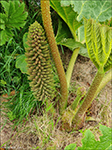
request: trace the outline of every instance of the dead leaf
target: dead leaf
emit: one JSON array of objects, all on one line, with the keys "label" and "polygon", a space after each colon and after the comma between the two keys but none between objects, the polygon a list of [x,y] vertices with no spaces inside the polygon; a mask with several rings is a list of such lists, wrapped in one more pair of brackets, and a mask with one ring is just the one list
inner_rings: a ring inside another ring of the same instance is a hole
[{"label": "dead leaf", "polygon": [[[16,94],[15,90],[13,90],[13,92],[12,90],[8,96],[8,94],[4,94],[0,97],[2,98],[1,101],[2,102],[6,102],[11,99],[7,99],[11,96],[12,96]],[[17,91],[17,93],[18,93],[18,92]]]}]

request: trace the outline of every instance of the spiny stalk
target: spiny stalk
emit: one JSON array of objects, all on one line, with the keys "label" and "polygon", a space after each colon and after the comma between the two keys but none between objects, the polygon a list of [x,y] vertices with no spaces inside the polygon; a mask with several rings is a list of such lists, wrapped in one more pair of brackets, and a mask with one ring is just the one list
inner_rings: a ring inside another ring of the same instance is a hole
[{"label": "spiny stalk", "polygon": [[68,94],[67,83],[65,74],[62,63],[58,49],[55,39],[54,33],[53,31],[51,18],[50,13],[50,7],[49,0],[41,0],[41,4],[42,16],[44,26],[46,33],[46,34],[48,40],[52,55],[55,65],[55,66],[57,70],[58,75],[60,82],[60,90],[61,94],[60,105],[60,113],[62,114],[65,109],[67,105],[67,100]]}]

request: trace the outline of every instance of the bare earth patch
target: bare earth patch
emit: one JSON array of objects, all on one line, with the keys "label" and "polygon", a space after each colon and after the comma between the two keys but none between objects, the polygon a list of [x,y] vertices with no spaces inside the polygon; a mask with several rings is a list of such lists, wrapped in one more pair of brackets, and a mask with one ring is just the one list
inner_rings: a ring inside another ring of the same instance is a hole
[{"label": "bare earth patch", "polygon": [[[48,117],[46,113],[44,115],[38,116],[35,115],[27,121],[25,125],[19,126],[13,129],[12,128],[13,123],[6,118],[2,116],[0,121],[1,123],[1,143],[2,147],[7,147],[11,149],[18,150],[16,149],[23,150],[32,150],[33,148],[41,150],[64,150],[65,146],[66,146],[71,143],[75,143],[78,145],[76,146],[81,146],[82,133],[78,131],[69,132],[61,131],[60,128],[60,121],[56,123],[57,122],[52,119],[52,117]],[[111,94],[112,89],[111,82],[109,82],[93,102],[89,110],[89,116],[92,117],[92,118],[85,122],[82,131],[86,129],[91,129],[95,135],[95,136],[97,140],[100,134],[99,130],[99,123],[101,123],[109,127],[112,127],[111,116],[111,108],[112,92]],[[93,64],[89,59],[79,55],[76,62],[72,76],[71,83],[72,87],[83,86],[88,90],[97,71],[97,70]],[[64,65],[65,70],[66,70],[72,53],[70,51],[66,50],[65,49],[65,54],[61,54]],[[68,99],[74,99],[76,95],[71,94]],[[57,114],[57,120],[59,116]]]}]

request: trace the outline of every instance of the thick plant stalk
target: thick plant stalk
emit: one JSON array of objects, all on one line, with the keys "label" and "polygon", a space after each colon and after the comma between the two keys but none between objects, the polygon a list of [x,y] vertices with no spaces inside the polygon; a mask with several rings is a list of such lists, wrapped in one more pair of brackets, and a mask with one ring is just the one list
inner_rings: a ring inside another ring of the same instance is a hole
[{"label": "thick plant stalk", "polygon": [[101,82],[99,87],[98,88],[96,93],[94,97],[95,98],[101,90],[105,87],[108,82],[112,80],[112,68],[104,77],[102,80],[102,82]]},{"label": "thick plant stalk", "polygon": [[80,48],[78,48],[74,50],[70,60],[66,74],[67,83],[68,89],[69,89],[71,77],[72,75],[74,65],[78,55],[79,51]]},{"label": "thick plant stalk", "polygon": [[54,33],[53,31],[51,18],[50,13],[50,7],[49,0],[41,0],[41,4],[42,16],[44,26],[46,33],[46,35],[48,40],[52,55],[55,65],[55,66],[57,70],[58,75],[60,82],[60,89],[61,87],[60,91],[61,93],[60,108],[60,112],[62,115],[63,109],[64,111],[67,105],[67,100],[68,94],[67,83],[65,74],[62,63],[58,49],[55,39]]},{"label": "thick plant stalk", "polygon": [[77,96],[71,105],[72,110],[75,110],[77,107],[82,97],[84,97],[86,93],[86,91],[85,87],[79,87],[77,90],[76,95],[77,93]]},{"label": "thick plant stalk", "polygon": [[89,90],[85,98],[84,99],[83,103],[82,104],[79,108],[73,120],[73,124],[74,122],[76,124],[76,128],[78,128],[80,125],[83,119],[85,113],[87,109],[88,109],[94,98],[100,84],[105,74],[104,70],[103,69],[99,69],[95,77]]},{"label": "thick plant stalk", "polygon": [[78,108],[78,105],[81,99],[86,93],[86,91],[84,87],[79,87],[77,90],[76,95],[77,93],[77,96],[71,105],[68,107],[67,108],[64,112],[62,116],[63,126],[66,131],[70,131],[71,129],[72,122]]}]

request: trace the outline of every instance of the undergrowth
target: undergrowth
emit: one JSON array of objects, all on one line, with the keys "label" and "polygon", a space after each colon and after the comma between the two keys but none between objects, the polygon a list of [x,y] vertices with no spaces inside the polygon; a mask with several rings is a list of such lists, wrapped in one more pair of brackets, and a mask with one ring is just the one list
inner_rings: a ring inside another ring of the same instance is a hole
[{"label": "undergrowth", "polygon": [[[0,96],[2,96],[1,101],[2,107],[5,108],[5,114],[10,120],[14,122],[14,126],[18,125],[18,124],[23,122],[23,119],[27,119],[30,115],[28,114],[32,114],[35,110],[35,112],[39,112],[39,108],[41,104],[41,102],[36,101],[33,96],[29,85],[28,75],[21,72],[20,69],[16,68],[16,60],[18,56],[25,53],[25,50],[23,44],[23,35],[27,32],[30,25],[36,20],[43,26],[40,6],[40,2],[34,1],[29,0],[28,4],[25,0],[24,1],[26,5],[26,8],[25,8],[29,15],[28,15],[26,23],[24,27],[19,30],[15,28],[13,29],[13,33],[14,35],[7,43],[2,46],[0,46]],[[59,81],[57,75],[55,75],[54,78],[55,83],[57,87],[59,87],[58,85]],[[54,75],[56,72],[54,65],[55,64],[52,64],[54,69]],[[52,9],[52,15],[56,17]],[[54,30],[56,27],[56,25],[54,25]],[[3,9],[1,9],[1,12],[3,12]]]},{"label": "undergrowth", "polygon": [[[1,101],[2,107],[6,108],[5,109],[5,112],[8,117],[10,120],[15,122],[15,125],[17,125],[30,115],[28,114],[34,111],[31,108],[38,109],[39,105],[39,102],[35,101],[30,88],[28,79],[26,74],[24,74],[19,70],[21,69],[16,68],[16,60],[18,56],[25,53],[25,50],[23,46],[23,37],[24,33],[28,31],[28,29],[29,25],[33,23],[35,19],[38,20],[42,25],[42,20],[40,10],[40,5],[35,2],[32,5],[32,1],[29,1],[28,6],[26,4],[26,11],[28,11],[29,15],[28,15],[26,23],[24,27],[19,30],[14,28],[13,31],[14,36],[5,44],[2,46],[0,46],[0,96],[2,96]],[[37,10],[38,8],[38,12]],[[6,109],[7,107],[7,111]]]},{"label": "undergrowth", "polygon": [[[55,149],[57,148],[61,150],[62,149],[73,141],[74,136],[76,136],[76,140],[77,139],[82,136],[77,137],[78,133],[83,132],[81,133],[85,132],[81,130],[79,131],[73,131],[69,133],[60,131],[60,119],[58,115],[56,119],[47,117],[47,113],[48,112],[44,113],[39,109],[43,107],[46,112],[48,108],[45,108],[43,104],[45,104],[35,100],[30,88],[29,83],[27,76],[27,74],[23,74],[15,65],[16,65],[16,59],[20,54],[24,54],[25,50],[23,46],[23,36],[28,30],[29,25],[30,25],[36,20],[43,26],[41,15],[40,5],[36,3],[36,1],[33,2],[33,5],[31,0],[29,0],[29,2],[28,7],[26,4],[26,10],[27,10],[29,14],[25,25],[20,31],[17,29],[13,29],[14,37],[9,40],[5,45],[1,46],[0,47],[0,89],[1,103],[2,105],[0,109],[2,110],[1,113],[2,116],[6,117],[6,121],[1,129],[2,131],[7,121],[14,123],[13,124],[13,129],[18,126],[24,123],[25,126],[19,126],[17,134],[18,136],[21,132],[27,134],[25,135],[31,137],[28,135],[32,134],[32,138],[34,135],[37,143],[38,141],[38,145],[37,148],[35,147],[31,148],[33,149],[37,149],[41,148],[42,149],[46,147],[47,150],[50,150],[50,148]],[[107,111],[109,104],[107,104],[107,99],[103,105],[102,103],[102,107],[99,114],[101,118],[101,122],[102,121],[107,119],[107,123],[109,118],[104,119],[106,115],[107,117]],[[59,80],[57,76],[54,64],[52,64],[53,68],[54,77],[56,88],[57,90],[59,87]],[[70,89],[70,94],[75,94],[78,86],[74,84]],[[55,19],[53,22],[53,27],[56,32],[57,26],[56,24],[55,26]],[[93,131],[97,130],[96,132],[98,132],[98,125],[94,127]],[[54,18],[55,12],[53,10],[52,14]],[[39,118],[38,116],[34,114],[39,114]],[[29,125],[26,124],[30,121]],[[10,140],[16,137],[14,136]],[[99,102],[99,97],[98,100]],[[58,121],[53,121],[56,120]]]}]

